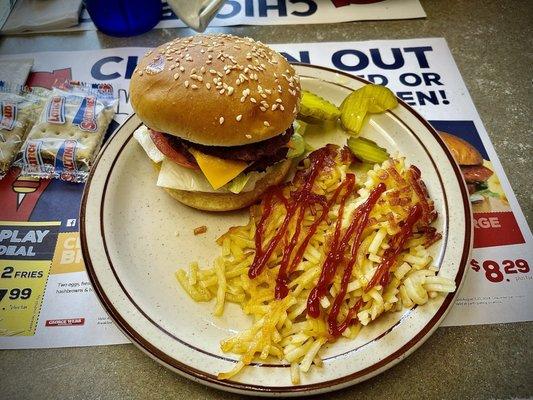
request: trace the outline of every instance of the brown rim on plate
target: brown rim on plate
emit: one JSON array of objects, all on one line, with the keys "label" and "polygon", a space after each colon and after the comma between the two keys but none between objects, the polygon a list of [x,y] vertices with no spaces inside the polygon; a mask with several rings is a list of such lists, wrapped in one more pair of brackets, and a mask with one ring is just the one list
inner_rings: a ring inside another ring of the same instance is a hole
[{"label": "brown rim on plate", "polygon": [[[171,357],[154,346],[127,323],[110,301],[99,282],[92,264],[87,245],[85,213],[89,190],[94,172],[103,154],[117,133],[115,132],[105,145],[94,163],[83,194],[80,213],[80,231],[81,247],[89,278],[102,304],[121,330],[141,349],[163,364],[197,381],[205,381],[216,386],[236,391],[244,391],[260,393],[297,393],[307,391],[315,391],[343,384],[366,375],[375,373],[389,364],[400,361],[408,350],[423,343],[423,339],[435,328],[437,324],[444,316],[457,293],[464,276],[472,241],[472,230],[470,206],[466,189],[459,169],[444,143],[432,126],[407,104],[399,99],[400,104],[423,124],[444,151],[449,160],[460,186],[465,213],[465,235],[462,254],[455,280],[457,291],[447,295],[442,304],[428,323],[409,341],[393,353],[374,364],[364,369],[342,377],[314,384],[291,386],[264,386],[248,384],[232,381],[219,381],[216,376],[194,368]],[[117,281],[124,293],[136,308],[149,320],[154,323],[135,303],[123,286],[114,268],[108,253],[104,234],[104,245],[108,262]],[[297,63],[293,63],[296,65],[315,68],[346,76],[366,84],[371,83],[361,78],[341,71],[325,67]],[[156,324],[157,327],[181,343],[205,354],[233,362],[234,359],[218,356],[184,342]],[[113,167],[120,154],[129,141],[130,137],[122,146],[112,162]],[[287,367],[282,364],[258,364],[258,366]],[[373,340],[377,340],[393,329],[398,323]],[[357,350],[358,348],[329,358],[337,357]],[[111,168],[105,182],[106,187],[113,168]],[[327,81],[351,90],[354,89],[333,82]],[[103,209],[104,189],[102,200],[101,214]],[[407,127],[409,127],[395,115],[391,113]],[[420,141],[414,132],[409,128],[412,134]],[[100,222],[103,234],[103,218]],[[124,124],[132,118],[131,115]],[[433,158],[429,157],[434,164]]]}]

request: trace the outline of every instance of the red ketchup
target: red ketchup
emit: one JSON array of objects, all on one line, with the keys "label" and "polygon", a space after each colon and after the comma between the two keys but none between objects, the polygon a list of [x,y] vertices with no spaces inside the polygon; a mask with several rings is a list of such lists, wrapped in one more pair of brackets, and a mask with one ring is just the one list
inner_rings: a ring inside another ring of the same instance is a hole
[{"label": "red ketchup", "polygon": [[[314,152],[309,157],[311,164],[307,174],[304,178],[301,188],[290,194],[289,202],[283,195],[282,189],[278,186],[270,190],[265,196],[262,217],[258,223],[255,238],[256,252],[251,266],[248,272],[250,280],[260,275],[281,239],[286,235],[286,231],[290,221],[298,210],[298,225],[292,239],[285,249],[283,256],[283,262],[280,271],[286,271],[292,249],[295,247],[300,232],[300,228],[306,206],[308,207],[316,203],[322,203],[324,207],[326,206],[325,196],[318,196],[312,192],[313,185],[318,175],[325,167],[329,167],[335,162],[334,158],[336,154],[331,147],[327,146]],[[282,223],[277,232],[265,248],[263,248],[263,237],[267,220],[273,209],[273,197],[277,197],[284,205],[286,209],[286,214]],[[276,289],[276,298],[280,299],[286,296],[287,292],[285,279],[283,273],[279,280],[280,284]],[[323,208],[323,214],[328,212]]]},{"label": "red ketchup", "polygon": [[428,225],[432,222],[437,218],[437,213],[429,203],[427,199],[428,194],[424,183],[420,180],[421,176],[421,172],[416,166],[412,165],[409,169],[408,174],[408,178],[410,185],[416,193],[419,200],[419,203],[422,208],[421,213],[422,211],[421,219],[424,224]]},{"label": "red ketchup", "polygon": [[[317,286],[313,288],[308,299],[307,312],[311,317],[316,318],[320,315],[319,301],[326,293],[335,275],[336,270],[339,264],[343,261],[345,252],[351,237],[355,234],[352,249],[352,256],[347,266],[346,265],[344,275],[349,275],[345,280],[343,276],[341,291],[345,291],[340,299],[339,304],[343,300],[354,263],[357,250],[360,244],[361,235],[367,224],[368,219],[372,209],[387,187],[381,182],[371,193],[366,201],[355,211],[353,219],[346,231],[338,247],[334,239],[332,247],[325,261]],[[338,219],[335,233],[335,237],[339,236],[337,229],[342,217],[342,210]],[[341,209],[345,205],[341,202]]]},{"label": "red ketchup", "polygon": [[[390,277],[389,271],[402,251],[405,244],[412,235],[414,226],[422,216],[422,208],[419,204],[415,204],[411,209],[407,218],[398,233],[392,237],[389,248],[383,254],[382,260],[372,278],[365,289],[365,293],[369,291],[378,284],[387,285]],[[345,296],[351,274],[351,270],[355,262],[355,258],[359,244],[354,241],[354,245],[352,248],[352,255],[349,263],[344,273],[341,284],[341,288],[334,301],[334,303],[328,318],[328,328],[332,336],[340,336],[347,327],[354,322],[354,317],[359,310],[363,303],[361,299],[353,306],[350,309],[345,319],[340,324],[337,320],[339,311]]]},{"label": "red ketchup", "polygon": [[[320,299],[327,293],[339,266],[345,264],[340,288],[327,319],[329,333],[335,337],[340,336],[344,330],[354,322],[357,313],[363,304],[362,298],[351,308],[343,321],[339,322],[338,317],[356,261],[363,231],[367,227],[372,209],[386,190],[385,184],[381,183],[371,192],[367,200],[355,210],[352,220],[342,236],[342,222],[346,202],[355,189],[355,175],[347,174],[345,180],[338,186],[329,201],[325,196],[312,193],[315,181],[321,172],[335,164],[335,157],[339,154],[335,147],[327,146],[312,153],[309,158],[311,166],[294,180],[301,185],[286,198],[282,186],[273,187],[265,194],[262,204],[262,214],[257,226],[255,237],[256,252],[248,274],[252,280],[261,274],[278,245],[282,242],[283,250],[275,290],[275,298],[279,300],[287,296],[289,275],[301,261],[306,248],[321,222],[324,221],[333,205],[339,204],[338,216],[328,254],[324,262],[318,282],[309,295],[307,303],[307,314],[316,319],[320,314]],[[399,232],[390,239],[390,247],[384,252],[381,263],[365,289],[366,293],[377,285],[387,286],[390,276],[390,268],[394,265],[406,242],[413,235],[413,227],[420,220],[428,224],[437,215],[427,201],[425,188],[420,180],[420,173],[416,167],[410,167],[409,182],[420,199],[420,203],[412,207]],[[267,222],[277,202],[285,207],[286,213],[276,233],[268,243],[263,244]],[[314,210],[315,205],[320,205],[320,211],[299,244],[302,224],[306,209]],[[288,238],[288,226],[295,217],[295,230],[292,237]],[[346,263],[345,254],[351,243],[350,259]]]}]

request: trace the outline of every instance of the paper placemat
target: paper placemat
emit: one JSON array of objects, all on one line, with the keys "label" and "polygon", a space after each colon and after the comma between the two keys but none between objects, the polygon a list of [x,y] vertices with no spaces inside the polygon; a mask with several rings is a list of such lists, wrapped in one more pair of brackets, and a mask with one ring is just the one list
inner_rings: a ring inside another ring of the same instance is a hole
[{"label": "paper placemat", "polygon": [[[328,43],[281,44],[271,46],[291,60],[337,68],[387,86],[429,120],[436,128],[460,137],[471,143],[481,154],[487,167],[494,171],[494,177],[487,190],[484,201],[474,207],[475,240],[470,269],[456,303],[444,322],[446,326],[526,321],[532,319],[533,276],[529,267],[533,261],[533,239],[529,228],[444,38]],[[32,348],[95,345],[127,342],[100,306],[86,274],[79,245],[78,214],[83,185],[55,181],[20,179],[15,169],[0,182],[0,245],[0,348]],[[143,48],[117,48],[97,51],[33,53],[34,67],[28,83],[34,86],[48,87],[57,80],[73,79],[114,84],[119,96],[115,127],[131,113],[128,94],[129,80],[138,60],[149,49]],[[22,290],[30,288],[32,293],[21,298]]]}]

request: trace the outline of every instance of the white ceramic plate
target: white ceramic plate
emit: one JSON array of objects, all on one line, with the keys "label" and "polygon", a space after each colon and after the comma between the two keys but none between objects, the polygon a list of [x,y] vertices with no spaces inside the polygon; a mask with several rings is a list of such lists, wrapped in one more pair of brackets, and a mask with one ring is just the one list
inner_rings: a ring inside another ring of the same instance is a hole
[{"label": "white ceramic plate", "polygon": [[[194,303],[179,286],[174,276],[176,270],[197,259],[201,265],[208,265],[221,252],[214,240],[231,226],[247,221],[248,211],[219,214],[197,211],[180,204],[155,185],[157,172],[131,134],[141,123],[135,115],[128,119],[106,144],[93,168],[84,193],[81,211],[81,234],[83,254],[91,281],[104,307],[127,336],[148,355],[167,367],[193,380],[225,390],[266,395],[292,395],[320,393],[348,386],[369,378],[391,367],[420,346],[437,327],[453,303],[456,293],[436,298],[424,306],[403,312],[387,314],[363,330],[355,340],[341,339],[327,348],[322,355],[324,362],[323,368],[312,368],[309,374],[302,374],[302,384],[295,386],[291,385],[288,365],[274,361],[250,366],[232,381],[217,381],[217,372],[230,370],[237,361],[236,355],[222,353],[219,346],[220,340],[248,326],[250,322],[236,305],[228,304],[223,317],[212,317],[213,303]],[[363,132],[393,153],[404,155],[409,163],[419,167],[439,215],[436,225],[444,238],[431,248],[436,263],[440,268],[439,274],[452,279],[459,289],[463,278],[472,240],[470,209],[467,193],[458,168],[433,128],[418,114],[403,102],[391,112],[373,116]],[[367,83],[358,78],[316,66],[297,65],[303,88],[311,90],[338,104],[351,91]],[[340,131],[326,135],[311,131],[305,137],[314,147],[329,142],[346,143],[346,135]],[[209,227],[206,234],[194,237],[192,229],[202,225]]]}]

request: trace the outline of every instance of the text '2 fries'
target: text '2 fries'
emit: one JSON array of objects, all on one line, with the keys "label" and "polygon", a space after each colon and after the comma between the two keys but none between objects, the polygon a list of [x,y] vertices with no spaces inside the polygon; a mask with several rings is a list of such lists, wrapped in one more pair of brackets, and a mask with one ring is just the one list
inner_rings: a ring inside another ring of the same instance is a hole
[{"label": "text '2 fries'", "polygon": [[375,166],[358,182],[349,167],[355,159],[347,148],[329,145],[312,153],[300,163],[297,173],[291,183],[273,188],[264,196],[261,204],[251,208],[249,222],[245,225],[232,228],[218,239],[222,254],[209,269],[200,268],[197,263],[190,264],[188,273],[181,269],[175,274],[183,288],[196,301],[215,301],[215,315],[222,315],[225,302],[239,303],[244,313],[253,317],[253,323],[249,328],[221,342],[222,351],[240,354],[240,360],[231,371],[218,374],[220,379],[229,379],[254,360],[264,360],[271,356],[291,364],[291,377],[294,384],[300,383],[300,372],[307,372],[311,366],[322,367],[320,352],[324,345],[341,337],[354,338],[361,329],[383,313],[425,304],[432,297],[455,290],[454,281],[438,276],[427,247],[440,239],[440,234],[430,226],[437,216],[417,168],[406,166],[402,158],[388,160]]}]

